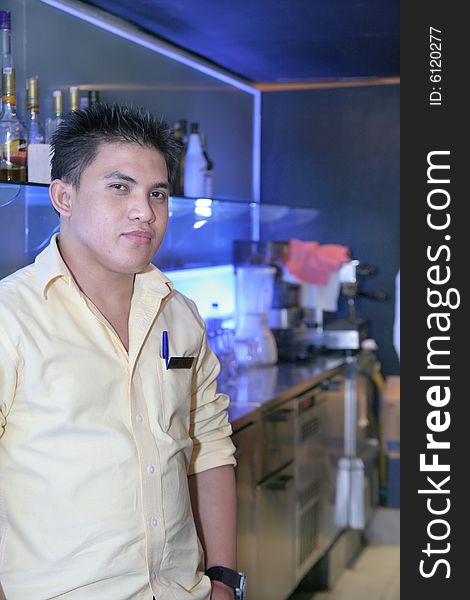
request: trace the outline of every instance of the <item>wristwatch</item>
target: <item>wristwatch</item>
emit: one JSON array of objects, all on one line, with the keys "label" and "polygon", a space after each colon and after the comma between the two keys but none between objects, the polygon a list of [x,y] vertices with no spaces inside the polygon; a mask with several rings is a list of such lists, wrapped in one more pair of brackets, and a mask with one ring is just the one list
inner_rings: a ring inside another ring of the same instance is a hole
[{"label": "wristwatch", "polygon": [[206,575],[212,580],[216,581],[220,581],[229,587],[234,588],[235,600],[244,600],[245,596],[246,577],[244,573],[222,566],[213,566],[206,571]]}]

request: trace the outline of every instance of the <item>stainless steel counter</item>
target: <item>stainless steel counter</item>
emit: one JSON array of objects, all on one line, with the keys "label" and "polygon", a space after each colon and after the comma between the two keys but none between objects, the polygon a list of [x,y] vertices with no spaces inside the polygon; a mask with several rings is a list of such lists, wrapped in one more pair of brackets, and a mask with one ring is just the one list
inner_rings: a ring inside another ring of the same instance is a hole
[{"label": "stainless steel counter", "polygon": [[245,426],[255,419],[259,410],[263,411],[269,409],[291,397],[300,394],[337,370],[345,363],[345,355],[326,355],[317,357],[311,361],[303,363],[282,363],[272,366],[256,367],[239,370],[236,387],[220,390],[230,395],[229,416],[234,432]]},{"label": "stainless steel counter", "polygon": [[[282,363],[269,367],[247,368],[239,372],[234,389],[220,389],[230,395],[229,416],[232,424],[237,463],[237,528],[238,562],[248,579],[248,600],[285,600],[314,565],[323,558],[344,534],[343,524],[336,522],[336,502],[339,458],[343,456],[345,444],[346,386],[354,379],[359,410],[354,418],[357,441],[363,441],[368,423],[369,402],[367,362],[374,357],[359,353],[360,373],[352,380],[352,370],[345,368],[347,356],[340,352],[320,355],[310,362]],[[362,456],[364,463],[364,513],[370,513],[370,506],[375,503],[375,455],[369,460]]]}]

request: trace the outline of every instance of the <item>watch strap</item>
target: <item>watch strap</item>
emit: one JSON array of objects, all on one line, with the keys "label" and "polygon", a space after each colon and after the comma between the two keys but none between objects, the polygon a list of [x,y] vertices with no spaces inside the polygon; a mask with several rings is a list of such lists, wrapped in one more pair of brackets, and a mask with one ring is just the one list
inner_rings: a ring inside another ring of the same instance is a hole
[{"label": "watch strap", "polygon": [[206,571],[206,575],[212,580],[219,581],[234,589],[236,589],[240,587],[241,576],[239,572],[234,570],[227,567],[217,566],[213,566]]}]

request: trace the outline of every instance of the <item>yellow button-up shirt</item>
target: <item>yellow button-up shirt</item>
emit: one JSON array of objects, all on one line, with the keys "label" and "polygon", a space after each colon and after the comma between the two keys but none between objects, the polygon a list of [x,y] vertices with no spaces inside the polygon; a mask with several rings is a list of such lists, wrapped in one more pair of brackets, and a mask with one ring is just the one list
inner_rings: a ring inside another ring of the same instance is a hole
[{"label": "yellow button-up shirt", "polygon": [[[203,321],[191,301],[173,289],[169,280],[152,265],[136,276],[129,320],[129,353],[102,314],[79,289],[60,255],[55,238],[33,263],[0,282],[0,410],[0,539],[0,580],[8,600],[38,600],[56,598],[79,600],[156,600],[208,600],[211,584],[203,572],[203,558],[191,511],[187,475],[235,462],[227,413],[228,397],[215,393],[219,363],[208,347]],[[170,356],[195,357],[190,369],[166,369],[161,346],[163,329],[168,331]]]}]

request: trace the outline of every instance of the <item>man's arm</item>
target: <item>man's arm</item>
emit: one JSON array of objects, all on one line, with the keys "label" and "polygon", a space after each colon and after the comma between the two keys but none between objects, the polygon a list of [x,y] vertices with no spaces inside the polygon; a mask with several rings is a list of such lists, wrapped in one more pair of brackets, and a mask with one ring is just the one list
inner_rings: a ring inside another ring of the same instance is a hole
[{"label": "man's arm", "polygon": [[[192,507],[198,535],[204,550],[206,565],[206,569],[219,564],[236,570],[236,493],[234,469],[232,465],[225,465],[203,471],[188,477]],[[220,582],[212,582],[212,600],[234,600],[234,591]]]}]

